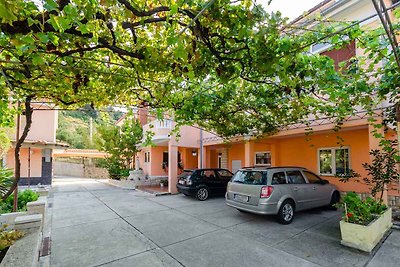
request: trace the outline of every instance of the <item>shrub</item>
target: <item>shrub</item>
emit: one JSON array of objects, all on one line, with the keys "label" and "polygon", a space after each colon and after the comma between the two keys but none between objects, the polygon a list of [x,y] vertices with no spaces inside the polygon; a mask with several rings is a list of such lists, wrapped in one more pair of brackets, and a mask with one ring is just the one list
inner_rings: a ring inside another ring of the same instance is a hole
[{"label": "shrub", "polygon": [[4,224],[0,229],[0,251],[12,245],[15,241],[24,236],[24,233],[20,231],[15,230],[11,230],[9,231],[5,229],[9,226],[6,224]]},{"label": "shrub", "polygon": [[168,186],[168,180],[164,179],[165,180],[161,180],[160,183],[161,184],[165,185],[163,186]]},{"label": "shrub", "polygon": [[7,169],[2,167],[0,167],[0,195],[2,196],[6,193],[7,193],[13,182],[13,172],[11,169]]},{"label": "shrub", "polygon": [[343,203],[339,205],[344,207],[344,212],[342,218],[347,222],[359,224],[363,225],[367,225],[386,210],[387,206],[383,204],[381,200],[377,201],[369,197],[362,201],[358,194],[349,191],[343,199]]},{"label": "shrub", "polygon": [[[18,207],[17,211],[26,211],[26,204],[29,202],[35,201],[39,198],[39,194],[31,190],[25,190],[23,191],[18,193]],[[12,194],[4,201],[0,204],[0,213],[8,213],[13,211],[13,209],[14,195]]]}]

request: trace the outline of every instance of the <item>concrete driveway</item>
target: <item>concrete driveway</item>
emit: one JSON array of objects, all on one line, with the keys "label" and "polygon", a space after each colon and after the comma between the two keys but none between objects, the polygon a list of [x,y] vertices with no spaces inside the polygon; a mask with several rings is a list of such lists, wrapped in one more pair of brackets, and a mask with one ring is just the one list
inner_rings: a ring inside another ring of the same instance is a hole
[{"label": "concrete driveway", "polygon": [[[273,217],[246,214],[226,206],[223,198],[215,198],[202,202],[182,195],[164,196],[154,196],[138,191],[120,189],[95,180],[71,178],[55,178],[53,182],[53,192],[50,196],[50,206],[48,214],[51,221],[51,266],[231,266],[364,266],[371,261],[371,256],[340,245],[339,212],[320,209],[298,213],[293,223],[285,226],[277,223]],[[381,267],[385,262],[378,261]],[[397,232],[396,239],[400,240]]]}]

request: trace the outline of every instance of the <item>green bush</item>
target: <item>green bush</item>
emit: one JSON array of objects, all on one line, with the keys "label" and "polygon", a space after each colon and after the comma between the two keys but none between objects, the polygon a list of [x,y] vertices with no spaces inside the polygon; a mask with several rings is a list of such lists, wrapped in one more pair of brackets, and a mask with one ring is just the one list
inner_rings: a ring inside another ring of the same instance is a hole
[{"label": "green bush", "polygon": [[[25,190],[23,191],[18,193],[18,207],[17,211],[26,211],[26,204],[29,202],[35,201],[39,198],[39,194],[31,190]],[[1,214],[5,213],[9,213],[13,211],[13,209],[14,195],[12,194],[4,201],[0,203],[0,212]]]},{"label": "green bush", "polygon": [[344,207],[343,219],[348,222],[353,223],[364,225],[368,225],[372,221],[379,215],[383,213],[388,207],[381,202],[383,201],[377,201],[370,197],[366,198],[365,200],[361,200],[358,194],[349,191],[343,199],[343,203],[339,205]]},{"label": "green bush", "polygon": [[9,226],[6,224],[4,224],[0,229],[0,251],[12,245],[15,241],[19,239],[25,235],[26,234],[22,232],[17,230],[9,230],[5,229]]},{"label": "green bush", "polygon": [[110,178],[113,179],[120,180],[121,178],[125,178],[129,176],[129,169],[126,169],[119,164],[119,162],[113,161],[109,161],[107,165],[107,167],[109,174]]}]

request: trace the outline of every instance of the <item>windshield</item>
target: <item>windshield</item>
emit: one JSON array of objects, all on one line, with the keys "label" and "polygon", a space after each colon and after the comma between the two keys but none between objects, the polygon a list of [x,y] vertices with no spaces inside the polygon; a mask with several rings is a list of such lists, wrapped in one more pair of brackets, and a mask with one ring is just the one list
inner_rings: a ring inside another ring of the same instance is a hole
[{"label": "windshield", "polygon": [[240,170],[236,172],[231,181],[235,183],[249,184],[256,185],[265,185],[267,181],[267,172],[265,171],[254,171],[248,170],[250,171],[244,170]]}]

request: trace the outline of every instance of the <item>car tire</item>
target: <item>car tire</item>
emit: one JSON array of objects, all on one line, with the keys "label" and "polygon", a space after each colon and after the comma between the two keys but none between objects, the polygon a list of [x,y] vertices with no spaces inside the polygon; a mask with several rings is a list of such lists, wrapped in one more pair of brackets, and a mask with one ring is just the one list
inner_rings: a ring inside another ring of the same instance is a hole
[{"label": "car tire", "polygon": [[293,221],[295,210],[294,204],[293,201],[287,200],[285,200],[281,205],[277,215],[278,221],[282,224],[289,224]]},{"label": "car tire", "polygon": [[332,195],[330,203],[328,207],[331,210],[337,210],[337,206],[336,208],[335,204],[339,203],[340,199],[340,195],[339,192],[335,191]]},{"label": "car tire", "polygon": [[197,189],[196,194],[196,198],[201,201],[206,201],[204,200],[208,199],[209,195],[209,190],[205,187],[201,187]]}]

